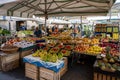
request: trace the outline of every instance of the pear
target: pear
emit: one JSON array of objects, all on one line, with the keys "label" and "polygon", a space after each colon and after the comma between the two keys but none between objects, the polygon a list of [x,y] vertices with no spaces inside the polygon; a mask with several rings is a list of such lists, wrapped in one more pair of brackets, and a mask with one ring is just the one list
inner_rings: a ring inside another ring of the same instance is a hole
[{"label": "pear", "polygon": [[105,65],[110,68],[111,66],[111,64],[110,63],[106,63]]},{"label": "pear", "polygon": [[102,66],[101,69],[104,70],[107,68],[104,66]]},{"label": "pear", "polygon": [[108,59],[107,58],[103,58],[104,63],[105,62],[108,62]]},{"label": "pear", "polygon": [[117,65],[115,64],[113,64],[112,67],[116,69],[117,69]]},{"label": "pear", "polygon": [[117,70],[116,69],[112,67],[111,68],[111,69],[113,72]]},{"label": "pear", "polygon": [[114,63],[115,61],[112,57],[109,61],[109,62]]}]

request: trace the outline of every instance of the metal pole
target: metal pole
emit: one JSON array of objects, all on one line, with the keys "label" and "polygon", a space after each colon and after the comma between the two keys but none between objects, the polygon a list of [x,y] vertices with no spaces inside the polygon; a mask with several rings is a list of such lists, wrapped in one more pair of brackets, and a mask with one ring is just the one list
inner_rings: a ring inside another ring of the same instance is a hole
[{"label": "metal pole", "polygon": [[10,15],[9,26],[9,31],[11,31],[11,17]]},{"label": "metal pole", "polygon": [[80,27],[81,37],[82,35],[82,16],[80,16]]},{"label": "metal pole", "polygon": [[110,10],[109,22],[111,22],[111,18],[112,14],[111,9]]},{"label": "metal pole", "polygon": [[47,26],[47,17],[48,19],[47,10],[47,0],[45,0],[45,31],[47,34],[47,28],[46,30]]}]

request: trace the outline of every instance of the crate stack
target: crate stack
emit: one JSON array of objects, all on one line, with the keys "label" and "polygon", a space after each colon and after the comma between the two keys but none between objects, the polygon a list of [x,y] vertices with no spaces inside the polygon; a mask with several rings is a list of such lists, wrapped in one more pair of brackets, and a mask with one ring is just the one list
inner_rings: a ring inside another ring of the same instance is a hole
[{"label": "crate stack", "polygon": [[68,61],[67,57],[65,57],[63,58],[64,62],[64,66],[60,71],[60,76],[62,76],[67,72],[68,68]]},{"label": "crate stack", "polygon": [[19,67],[19,53],[17,52],[10,54],[1,53],[0,56],[0,64],[1,62],[0,67],[3,72],[4,71],[8,71],[16,68]]},{"label": "crate stack", "polygon": [[26,48],[22,48],[24,49],[21,48],[19,51],[20,55],[19,53],[20,59],[20,65],[23,66],[24,65],[23,60],[24,57],[29,55],[32,54],[33,50],[33,48],[32,47],[28,48],[30,47]]},{"label": "crate stack", "polygon": [[66,61],[68,61],[66,57],[63,58],[64,63],[64,67],[58,72],[55,72],[46,68],[42,67],[38,67],[35,65],[29,63],[25,63],[25,76],[34,80],[60,80],[60,77],[64,75],[67,70],[67,66],[68,62]]},{"label": "crate stack", "polygon": [[25,76],[34,80],[38,80],[38,74],[39,76],[38,67],[32,64],[26,63],[25,64]]}]

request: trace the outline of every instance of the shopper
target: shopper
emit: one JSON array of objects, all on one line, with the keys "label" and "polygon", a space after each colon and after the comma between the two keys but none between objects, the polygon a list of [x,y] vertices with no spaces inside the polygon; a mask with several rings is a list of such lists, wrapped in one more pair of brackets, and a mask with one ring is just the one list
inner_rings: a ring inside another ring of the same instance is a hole
[{"label": "shopper", "polygon": [[55,29],[55,28],[53,25],[52,30],[53,33]]},{"label": "shopper", "polygon": [[34,34],[36,37],[42,37],[42,31],[37,28],[39,27],[36,27]]},{"label": "shopper", "polygon": [[58,33],[58,27],[55,27],[55,28],[54,32],[57,33]]},{"label": "shopper", "polygon": [[50,32],[48,27],[46,28],[47,36],[51,35],[50,34]]}]

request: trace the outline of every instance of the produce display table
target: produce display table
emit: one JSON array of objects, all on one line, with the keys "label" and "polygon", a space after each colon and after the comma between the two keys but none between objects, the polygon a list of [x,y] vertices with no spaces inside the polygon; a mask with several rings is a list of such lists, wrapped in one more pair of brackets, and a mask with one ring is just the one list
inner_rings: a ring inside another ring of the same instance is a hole
[{"label": "produce display table", "polygon": [[39,59],[41,58],[38,57],[34,57],[31,55],[29,55],[23,58],[23,62],[30,63],[35,65],[39,67],[45,67],[46,68],[54,71],[57,72],[64,66],[64,62],[63,61],[59,61],[55,63],[49,62],[45,62]]},{"label": "produce display table", "polygon": [[96,63],[95,61],[94,68],[94,79],[92,80],[120,80],[120,71],[111,72],[109,71],[104,71],[97,67],[96,68]]},{"label": "produce display table", "polygon": [[25,73],[26,77],[27,77],[31,78],[35,80],[40,80],[38,79],[43,80],[60,80],[60,76],[62,76],[67,70],[67,66],[68,62],[67,64],[67,58],[64,57],[63,59],[55,63],[49,62],[45,62],[39,59],[41,58],[37,57],[32,57],[32,55],[31,55],[24,57],[23,60],[25,63]]},{"label": "produce display table", "polygon": [[19,67],[19,53],[17,52],[9,54],[8,54],[1,52],[0,53],[0,67],[2,71],[8,71],[13,69]]}]

